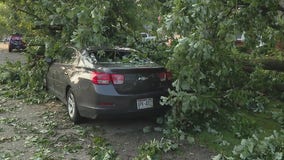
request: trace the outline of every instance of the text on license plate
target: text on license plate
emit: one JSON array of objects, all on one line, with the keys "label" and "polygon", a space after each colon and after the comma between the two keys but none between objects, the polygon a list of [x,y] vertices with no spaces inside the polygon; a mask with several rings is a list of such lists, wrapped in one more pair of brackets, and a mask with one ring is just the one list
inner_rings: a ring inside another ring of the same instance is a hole
[{"label": "text on license plate", "polygon": [[153,98],[145,98],[143,99],[137,99],[137,109],[141,109],[152,108],[153,106]]}]

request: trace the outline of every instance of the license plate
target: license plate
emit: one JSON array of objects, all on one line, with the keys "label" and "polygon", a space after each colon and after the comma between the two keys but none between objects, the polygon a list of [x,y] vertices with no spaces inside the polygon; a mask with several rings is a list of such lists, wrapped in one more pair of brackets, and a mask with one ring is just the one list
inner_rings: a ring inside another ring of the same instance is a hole
[{"label": "license plate", "polygon": [[153,106],[153,98],[146,98],[144,99],[137,99],[137,109],[141,109],[152,108]]}]

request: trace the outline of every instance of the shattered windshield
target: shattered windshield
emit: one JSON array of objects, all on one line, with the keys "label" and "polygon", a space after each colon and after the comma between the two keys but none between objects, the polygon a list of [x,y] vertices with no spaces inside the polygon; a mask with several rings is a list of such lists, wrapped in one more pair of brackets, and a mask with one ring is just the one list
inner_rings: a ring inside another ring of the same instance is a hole
[{"label": "shattered windshield", "polygon": [[128,50],[100,50],[98,51],[92,51],[87,55],[91,60],[94,63],[123,63],[138,64],[142,64],[153,63],[148,58],[142,57],[144,56],[140,53],[134,51]]}]

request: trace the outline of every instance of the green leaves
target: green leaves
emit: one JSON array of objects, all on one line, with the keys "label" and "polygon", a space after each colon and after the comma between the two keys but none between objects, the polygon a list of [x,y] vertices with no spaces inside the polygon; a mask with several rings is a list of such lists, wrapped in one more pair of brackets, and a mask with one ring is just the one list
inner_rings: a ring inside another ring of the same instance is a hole
[{"label": "green leaves", "polygon": [[117,158],[117,153],[113,150],[111,149],[109,145],[106,141],[106,140],[101,137],[94,137],[93,140],[93,145],[89,153],[92,157],[92,159],[97,160],[116,160]]},{"label": "green leaves", "polygon": [[[45,102],[50,98],[47,94],[44,89],[44,83],[45,73],[46,65],[41,59],[33,64],[29,64],[32,66],[25,66],[19,62],[13,64],[8,62],[4,66],[0,66],[0,72],[1,70],[0,79],[0,83],[2,86],[5,85],[5,87],[2,87],[1,92],[0,94],[9,97],[23,99],[30,103],[38,103]],[[33,65],[37,66],[38,67],[33,67]]]},{"label": "green leaves", "polygon": [[[202,120],[212,118],[218,114],[221,107],[231,110],[244,107],[254,112],[264,112],[266,104],[270,101],[263,95],[270,95],[277,81],[282,79],[279,73],[275,74],[267,73],[261,69],[256,69],[247,73],[242,62],[242,57],[252,60],[261,54],[275,49],[275,43],[279,38],[280,31],[278,27],[283,27],[282,22],[278,17],[279,1],[249,1],[237,3],[233,2],[190,0],[175,0],[164,4],[170,6],[171,10],[165,16],[164,27],[170,37],[173,33],[181,37],[173,47],[173,53],[166,66],[177,76],[170,94],[167,98],[163,98],[163,104],[173,105],[173,110],[172,114],[169,118],[169,122],[184,129],[191,127],[193,122],[199,124],[205,122]],[[235,44],[237,33],[244,33],[246,50],[242,50]],[[254,55],[244,55],[243,51],[255,53]],[[265,47],[258,46],[261,43],[265,43]],[[247,137],[251,133],[247,133]]]},{"label": "green leaves", "polygon": [[263,139],[259,139],[255,134],[252,138],[244,139],[242,140],[240,145],[236,146],[235,147],[233,151],[235,158],[246,159],[272,159],[279,160],[283,159],[283,152],[282,152],[284,148],[283,144],[284,142],[283,131],[278,132],[274,131],[274,133],[270,136]]},{"label": "green leaves", "polygon": [[[45,93],[42,92],[43,88],[43,80],[47,67],[40,57],[46,56],[59,59],[65,55],[66,46],[74,46],[78,49],[94,46],[102,46],[106,47],[116,45],[121,45],[126,46],[126,38],[130,33],[138,28],[140,29],[142,25],[136,17],[138,2],[130,0],[116,1],[92,0],[78,1],[72,0],[68,1],[44,0],[15,2],[17,1],[8,0],[0,4],[0,8],[8,8],[0,12],[8,12],[5,17],[0,16],[0,24],[3,18],[8,19],[10,14],[9,10],[12,10],[9,22],[9,31],[18,32],[22,33],[24,37],[28,37],[34,41],[40,39],[40,43],[35,45],[45,46],[39,57],[39,51],[32,46],[28,45],[27,55],[28,59],[26,65],[21,65],[23,73],[17,73],[21,70],[12,67],[1,72],[0,77],[0,81],[4,83],[8,83],[8,81],[16,80],[16,84],[10,84],[20,90],[15,90],[13,94],[5,92],[8,96],[19,97],[29,94],[31,102],[39,103],[41,100],[32,98],[35,92],[40,91],[39,97],[43,99],[48,99]],[[140,7],[145,7],[145,2],[139,2]],[[26,44],[32,44],[29,40]],[[139,27],[135,24],[141,24]],[[1,24],[0,31],[2,26]]]},{"label": "green leaves", "polygon": [[146,159],[150,160],[161,159],[160,154],[164,152],[165,153],[169,152],[170,151],[176,150],[178,146],[178,144],[169,139],[161,138],[161,140],[159,141],[155,139],[139,147],[139,152],[138,156],[133,159],[136,160],[142,160]]}]

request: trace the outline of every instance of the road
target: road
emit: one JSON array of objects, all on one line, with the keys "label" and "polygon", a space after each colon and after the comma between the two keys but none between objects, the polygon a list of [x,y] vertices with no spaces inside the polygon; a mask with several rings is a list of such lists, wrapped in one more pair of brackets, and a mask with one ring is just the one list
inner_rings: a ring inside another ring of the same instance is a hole
[{"label": "road", "polygon": [[13,52],[9,53],[8,50],[8,43],[5,44],[1,42],[0,45],[0,64],[4,64],[7,60],[12,62],[21,61],[23,62],[24,60],[24,56],[22,52]]},{"label": "road", "polygon": [[[158,125],[153,117],[127,118],[105,118],[98,120],[89,120],[84,123],[79,125],[75,125],[68,119],[66,107],[56,99],[45,104],[33,105],[26,104],[20,100],[9,99],[2,96],[0,87],[0,159],[35,159],[40,158],[45,159],[76,159],[81,160],[90,159],[96,152],[96,146],[95,142],[99,139],[105,140],[113,150],[117,153],[119,158],[123,160],[132,159],[138,155],[138,147],[154,139],[159,140],[163,137],[162,132],[156,131],[152,128],[162,128],[163,126]],[[207,160],[211,158],[213,154],[205,148],[197,145],[189,145],[185,143],[180,143],[178,151],[174,151],[163,154],[161,159],[171,160],[173,159],[184,160],[188,159],[195,160]],[[24,53],[16,52],[9,53],[5,45],[0,43],[0,64],[4,64],[7,60],[14,61],[20,61],[24,62]],[[151,127],[151,131],[147,133],[143,132],[144,127]]]}]

